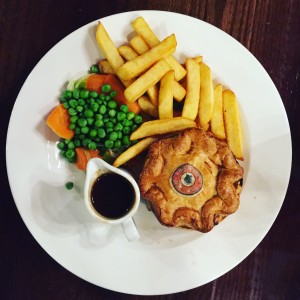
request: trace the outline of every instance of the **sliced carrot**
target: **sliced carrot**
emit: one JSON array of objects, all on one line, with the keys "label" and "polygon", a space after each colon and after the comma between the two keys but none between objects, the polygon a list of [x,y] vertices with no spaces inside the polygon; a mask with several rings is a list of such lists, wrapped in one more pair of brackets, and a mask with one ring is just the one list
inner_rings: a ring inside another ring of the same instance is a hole
[{"label": "sliced carrot", "polygon": [[76,156],[76,162],[75,164],[78,169],[82,170],[86,170],[87,163],[88,161],[85,152],[83,148],[75,148]]},{"label": "sliced carrot", "polygon": [[125,87],[117,77],[111,74],[110,74],[108,75],[107,75],[104,83],[110,84],[112,88],[113,91],[114,89],[117,93],[117,95],[115,98],[119,105],[123,104],[127,104],[129,111],[131,111],[137,114],[139,113],[141,109],[137,101],[132,103],[128,103],[127,99],[125,98],[124,93]]},{"label": "sliced carrot", "polygon": [[54,108],[48,117],[46,123],[59,137],[66,139],[71,139],[74,135],[74,131],[70,129],[69,130],[70,121],[70,117],[66,108],[61,104],[60,104]]},{"label": "sliced carrot", "polygon": [[101,87],[105,82],[107,75],[99,74],[91,74],[91,75],[87,77],[86,82],[86,88],[91,91],[95,91],[99,92],[99,90]]},{"label": "sliced carrot", "polygon": [[92,150],[80,148],[75,148],[76,153],[77,157],[76,162],[75,164],[78,169],[85,171],[87,166],[88,161],[92,158],[97,157],[101,158],[101,157],[98,150]]}]

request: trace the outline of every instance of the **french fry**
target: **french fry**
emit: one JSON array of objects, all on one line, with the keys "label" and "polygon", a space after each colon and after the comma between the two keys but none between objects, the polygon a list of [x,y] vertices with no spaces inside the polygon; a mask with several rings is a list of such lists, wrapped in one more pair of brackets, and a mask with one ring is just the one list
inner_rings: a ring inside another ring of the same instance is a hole
[{"label": "french fry", "polygon": [[104,54],[109,63],[115,72],[124,64],[124,60],[123,59],[120,55],[112,40],[111,39],[102,23],[99,22],[98,25],[96,33],[96,39],[100,48]]},{"label": "french fry", "polygon": [[162,119],[150,121],[144,123],[136,130],[131,134],[130,139],[130,140],[134,140],[143,138],[145,137],[157,135],[169,133],[182,130],[188,128],[196,127],[196,123],[194,121],[181,117],[175,117],[177,118],[167,119]]},{"label": "french fry", "polygon": [[223,105],[224,119],[226,136],[229,147],[236,157],[238,159],[243,160],[243,140],[242,131],[238,106],[235,94],[230,90],[224,90],[223,93]]},{"label": "french fry", "polygon": [[185,117],[192,120],[195,120],[197,116],[198,112],[200,93],[200,65],[193,59],[189,59],[189,57],[186,61],[187,81],[187,91],[185,100],[182,113],[182,117]]},{"label": "french fry", "polygon": [[132,146],[125,151],[117,157],[113,164],[114,167],[118,167],[121,165],[122,165],[130,160],[147,149],[157,138],[153,137],[148,137],[140,141],[136,144]]},{"label": "french fry", "polygon": [[158,112],[157,107],[155,107],[149,98],[150,97],[145,96],[141,96],[138,100],[138,102],[142,110],[149,115],[155,118],[158,118]]},{"label": "french fry", "polygon": [[194,61],[200,64],[201,62],[202,64],[202,59],[203,61],[202,56],[197,56],[193,58]]},{"label": "french fry", "polygon": [[[117,73],[117,70],[124,64],[124,60],[123,59],[120,55],[116,47],[107,32],[105,28],[101,22],[98,22],[98,24],[96,32],[96,39],[99,46],[115,73]],[[121,80],[122,82],[125,86],[129,86],[132,82],[131,81]]]},{"label": "french fry", "polygon": [[124,45],[122,47],[121,45],[118,49],[119,54],[127,61],[133,60],[134,59],[138,57],[138,55],[130,46]]},{"label": "french fry", "polygon": [[170,66],[163,60],[160,60],[146,72],[137,79],[129,86],[125,89],[124,94],[126,98],[129,102],[133,102],[135,101],[145,93],[148,89],[156,84],[167,72],[171,70]]},{"label": "french fry", "polygon": [[223,85],[219,84],[215,87],[214,92],[214,107],[213,114],[211,120],[211,130],[213,134],[217,137],[221,139],[225,139],[226,138],[224,125],[223,110],[223,103],[222,90],[222,86]]},{"label": "french fry", "polygon": [[[141,36],[148,45],[152,48],[156,46],[159,42],[159,40],[152,30],[143,17],[139,17],[133,21],[132,25],[137,34]],[[186,74],[185,70],[172,55],[171,57],[166,58],[166,62],[174,69],[176,82],[182,79]]]},{"label": "french fry", "polygon": [[214,93],[212,80],[211,71],[209,67],[206,64],[202,63],[200,65],[200,75],[201,79],[200,84],[200,90],[199,111],[198,115],[200,127],[204,127],[210,122],[213,112],[214,102],[213,93]]},{"label": "french fry", "polygon": [[141,36],[137,35],[133,37],[129,42],[131,46],[137,53],[141,55],[142,54],[148,51],[150,48],[146,43]]},{"label": "french fry", "polygon": [[[137,35],[138,36],[133,37],[129,42],[131,46],[137,53],[141,55],[148,51],[150,49],[149,47],[141,37]],[[148,89],[147,93],[152,103],[157,107],[158,105],[158,96],[159,90],[157,85],[154,85]]]},{"label": "french fry", "polygon": [[184,87],[179,83],[176,81],[174,81],[174,98],[177,102],[181,102],[185,96],[186,95],[186,91]]},{"label": "french fry", "polygon": [[154,47],[148,51],[132,60],[127,62],[118,69],[117,73],[120,78],[124,80],[129,80],[139,75],[144,72],[155,63],[160,60],[169,56],[175,51],[177,43],[176,39],[174,34],[172,34]]},{"label": "french fry", "polygon": [[174,85],[174,71],[172,70],[165,74],[162,78],[160,84],[159,94],[158,109],[159,119],[164,119],[173,118],[173,105]]},{"label": "french fry", "polygon": [[98,62],[98,65],[102,73],[107,74],[115,75],[116,74],[115,72],[107,60],[102,60]]}]

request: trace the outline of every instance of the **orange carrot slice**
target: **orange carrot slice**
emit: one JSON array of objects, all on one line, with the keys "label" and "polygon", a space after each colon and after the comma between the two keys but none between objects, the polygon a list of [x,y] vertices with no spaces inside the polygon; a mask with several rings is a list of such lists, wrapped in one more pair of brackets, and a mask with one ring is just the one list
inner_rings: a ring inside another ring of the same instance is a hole
[{"label": "orange carrot slice", "polygon": [[107,75],[104,83],[110,84],[112,88],[113,91],[114,89],[117,93],[117,95],[115,98],[119,105],[123,104],[127,104],[129,111],[131,111],[137,114],[139,113],[141,109],[137,101],[132,103],[129,103],[125,97],[124,94],[125,87],[117,77],[111,74]]},{"label": "orange carrot slice", "polygon": [[70,117],[66,108],[61,104],[60,104],[54,108],[48,117],[46,123],[59,137],[66,139],[71,139],[74,135],[74,131],[70,129],[69,130],[70,121]]},{"label": "orange carrot slice", "polygon": [[86,82],[86,88],[91,91],[94,91],[99,92],[99,90],[101,87],[105,82],[107,75],[97,74],[91,74],[91,75],[87,77]]},{"label": "orange carrot slice", "polygon": [[101,157],[98,150],[92,150],[80,148],[75,148],[76,153],[77,157],[76,162],[75,164],[78,169],[85,171],[87,166],[88,161],[92,158],[97,157],[101,158]]}]

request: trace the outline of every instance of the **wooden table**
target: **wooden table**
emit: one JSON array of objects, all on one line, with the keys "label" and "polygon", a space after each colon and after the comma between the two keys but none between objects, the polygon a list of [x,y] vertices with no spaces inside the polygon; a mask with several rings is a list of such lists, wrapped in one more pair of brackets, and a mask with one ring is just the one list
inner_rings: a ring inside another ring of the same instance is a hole
[{"label": "wooden table", "polygon": [[300,203],[299,198],[300,166],[299,127],[300,70],[300,1],[294,0],[261,1],[251,0],[206,0],[140,1],[136,0],[126,1],[119,0],[91,1],[74,0],[70,1],[22,0],[0,0],[0,57],[1,145],[1,207],[0,232],[0,299],[137,299],[141,297],[121,294],[106,290],[88,283],[70,273],[53,260],[37,243],[26,228],[15,206],[7,180],[5,161],[5,140],[10,114],[19,91],[26,78],[32,69],[48,50],[69,33],[87,23],[105,16],[131,10],[150,9],[172,11],[189,15],[213,24],[233,36],[253,53],[268,72],[278,89],[287,112],[291,128],[293,143],[293,165],[289,187],[283,206],[271,230],[257,248],[238,266],[223,276],[201,287],[178,294],[154,297],[158,299],[300,299]]}]

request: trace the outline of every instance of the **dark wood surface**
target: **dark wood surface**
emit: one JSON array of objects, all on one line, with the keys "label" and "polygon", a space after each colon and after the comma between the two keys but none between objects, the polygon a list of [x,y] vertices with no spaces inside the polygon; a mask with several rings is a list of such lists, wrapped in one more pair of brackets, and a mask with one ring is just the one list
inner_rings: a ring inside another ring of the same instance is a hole
[{"label": "dark wood surface", "polygon": [[300,176],[299,118],[300,86],[300,0],[253,1],[239,0],[177,0],[167,1],[153,0],[149,1],[129,0],[84,1],[80,0],[65,1],[26,0],[0,0],[0,82],[1,162],[0,273],[0,299],[138,299],[142,297],[122,294],[106,290],[88,283],[70,273],[48,256],[31,235],[25,226],[15,206],[7,180],[5,160],[5,143],[10,114],[19,90],[32,69],[48,50],[69,33],[87,23],[105,16],[130,10],[153,9],[178,12],[189,15],[213,24],[233,36],[251,51],[266,69],[280,93],[289,118],[293,143],[293,164],[289,188],[281,211],[270,231],[257,248],[239,265],[223,276],[201,287],[177,294],[142,298],[173,299],[300,299],[300,200],[299,196]]}]

